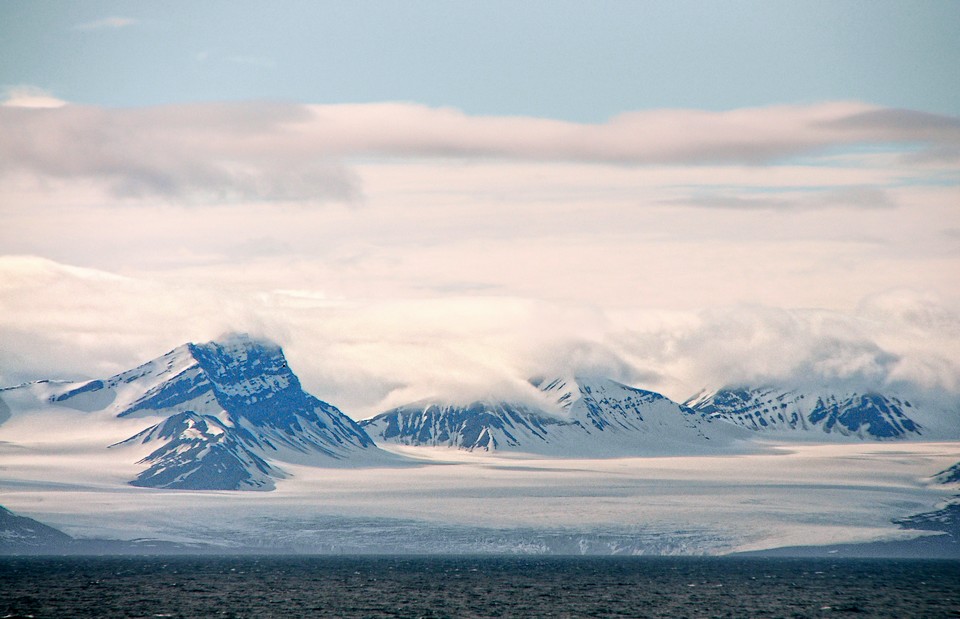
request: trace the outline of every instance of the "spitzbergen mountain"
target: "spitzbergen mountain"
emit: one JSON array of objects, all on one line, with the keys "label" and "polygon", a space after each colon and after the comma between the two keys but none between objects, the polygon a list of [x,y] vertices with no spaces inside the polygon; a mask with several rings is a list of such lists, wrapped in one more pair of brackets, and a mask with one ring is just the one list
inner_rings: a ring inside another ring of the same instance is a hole
[{"label": "spitzbergen mountain", "polygon": [[960,414],[956,408],[933,397],[924,402],[891,393],[883,394],[867,389],[825,387],[814,389],[769,387],[730,387],[712,391],[705,391],[689,399],[685,404],[706,418],[725,421],[770,437],[827,440],[881,440],[914,439],[920,440],[957,439],[960,435]]},{"label": "spitzbergen mountain", "polygon": [[70,536],[54,528],[27,517],[16,515],[0,505],[0,555],[18,551],[26,551],[64,545],[72,541]]},{"label": "spitzbergen mountain", "polygon": [[[685,404],[605,378],[584,377],[530,381],[535,388],[524,402],[491,400],[459,405],[448,402],[425,401],[396,408],[358,424],[334,407],[304,392],[278,345],[235,334],[215,342],[183,345],[148,363],[106,379],[81,382],[41,381],[0,390],[0,439],[15,446],[21,438],[42,448],[52,429],[72,443],[75,437],[87,442],[74,448],[110,453],[114,477],[142,487],[208,490],[271,489],[287,475],[283,463],[317,466],[362,466],[402,462],[402,458],[384,452],[373,443],[419,446],[442,446],[474,451],[502,451],[577,458],[743,452],[758,438],[785,440],[957,440],[960,436],[960,412],[951,398],[912,398],[853,389],[729,388],[697,395]],[[17,432],[6,432],[13,416]]]},{"label": "spitzbergen mountain", "polygon": [[522,403],[478,401],[465,405],[446,404],[424,400],[389,410],[360,423],[376,441],[403,445],[455,447],[471,451],[476,449],[488,451],[507,448],[520,448],[539,442],[546,442],[563,431],[566,422]]},{"label": "spitzbergen mountain", "polygon": [[732,425],[705,418],[657,393],[630,387],[606,378],[577,377],[572,379],[531,380],[541,391],[542,406],[514,402],[480,401],[465,405],[423,401],[392,409],[362,422],[363,427],[378,441],[410,446],[441,446],[488,451],[503,450],[575,457],[593,457],[703,452],[730,447],[748,437],[748,433]]},{"label": "spitzbergen mountain", "polygon": [[28,517],[16,514],[0,505],[0,555],[55,555],[59,556],[72,555],[122,555],[133,554],[137,555],[223,553],[223,548],[203,543],[179,543],[147,538],[126,540],[87,538],[75,538],[55,528]]},{"label": "spitzbergen mountain", "polygon": [[361,463],[384,455],[358,424],[332,406],[303,391],[299,381],[288,366],[280,346],[235,334],[219,341],[183,345],[154,360],[110,378],[79,383],[35,383],[2,391],[28,390],[41,397],[48,405],[88,412],[106,412],[118,419],[148,419],[151,425],[131,437],[110,446],[117,451],[141,454],[150,450],[139,462],[147,467],[130,482],[137,486],[185,489],[273,489],[275,480],[287,475],[274,461],[327,466],[342,461]]}]

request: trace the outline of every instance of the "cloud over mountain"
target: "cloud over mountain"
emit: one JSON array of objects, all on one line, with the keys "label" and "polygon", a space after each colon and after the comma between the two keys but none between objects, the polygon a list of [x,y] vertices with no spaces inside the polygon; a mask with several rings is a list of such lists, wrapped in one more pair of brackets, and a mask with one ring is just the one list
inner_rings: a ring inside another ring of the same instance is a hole
[{"label": "cloud over mountain", "polygon": [[[185,338],[214,338],[231,329],[242,329],[281,341],[310,391],[341,405],[356,418],[424,397],[444,397],[460,403],[490,397],[530,400],[532,389],[525,380],[537,374],[607,376],[683,400],[702,387],[766,382],[849,384],[877,388],[905,384],[960,393],[960,314],[935,297],[901,289],[867,298],[856,311],[796,310],[759,306],[726,306],[700,311],[615,312],[512,298],[430,298],[417,301],[349,301],[308,297],[281,290],[263,294],[120,277],[105,272],[74,268],[38,258],[0,258],[0,336],[6,344],[0,356],[0,377],[4,385],[41,377],[102,376],[142,361],[142,350],[161,349]],[[66,312],[57,309],[66,299],[80,299]]]}]

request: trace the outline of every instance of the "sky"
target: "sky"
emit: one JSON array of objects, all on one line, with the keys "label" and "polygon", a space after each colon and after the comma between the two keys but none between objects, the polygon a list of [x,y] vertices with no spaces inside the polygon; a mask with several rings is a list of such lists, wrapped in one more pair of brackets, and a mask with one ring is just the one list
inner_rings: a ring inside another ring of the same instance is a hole
[{"label": "sky", "polygon": [[731,384],[807,382],[960,392],[960,2],[153,2],[7,2],[0,10],[0,387],[43,378],[103,377],[147,361],[182,343],[242,331],[279,341],[307,389],[358,419],[419,398],[519,397],[531,375],[598,373],[683,400],[701,389]]}]

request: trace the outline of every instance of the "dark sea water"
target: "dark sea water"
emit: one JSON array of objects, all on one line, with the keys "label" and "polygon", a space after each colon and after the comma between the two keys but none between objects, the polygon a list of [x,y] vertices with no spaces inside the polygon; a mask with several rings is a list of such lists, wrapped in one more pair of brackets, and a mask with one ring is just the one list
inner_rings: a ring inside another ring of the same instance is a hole
[{"label": "dark sea water", "polygon": [[419,557],[198,557],[50,558],[0,557],[0,617],[237,617],[294,619],[302,617],[578,617],[960,617],[960,562],[898,560],[597,558]]}]

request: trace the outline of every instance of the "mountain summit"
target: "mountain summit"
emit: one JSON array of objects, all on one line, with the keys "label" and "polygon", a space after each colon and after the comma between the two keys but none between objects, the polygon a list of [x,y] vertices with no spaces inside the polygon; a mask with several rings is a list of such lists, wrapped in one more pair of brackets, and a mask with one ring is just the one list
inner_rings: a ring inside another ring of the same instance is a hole
[{"label": "mountain summit", "polygon": [[130,483],[141,486],[186,489],[269,489],[287,474],[269,461],[277,460],[312,465],[362,459],[379,451],[361,426],[332,406],[303,391],[298,378],[289,367],[280,347],[270,342],[253,339],[245,335],[231,335],[217,341],[180,346],[157,359],[104,380],[91,381],[64,389],[48,398],[52,404],[89,411],[108,408],[119,418],[162,418],[159,422],[112,447],[119,448],[145,444],[156,448],[139,462],[150,466]]}]

